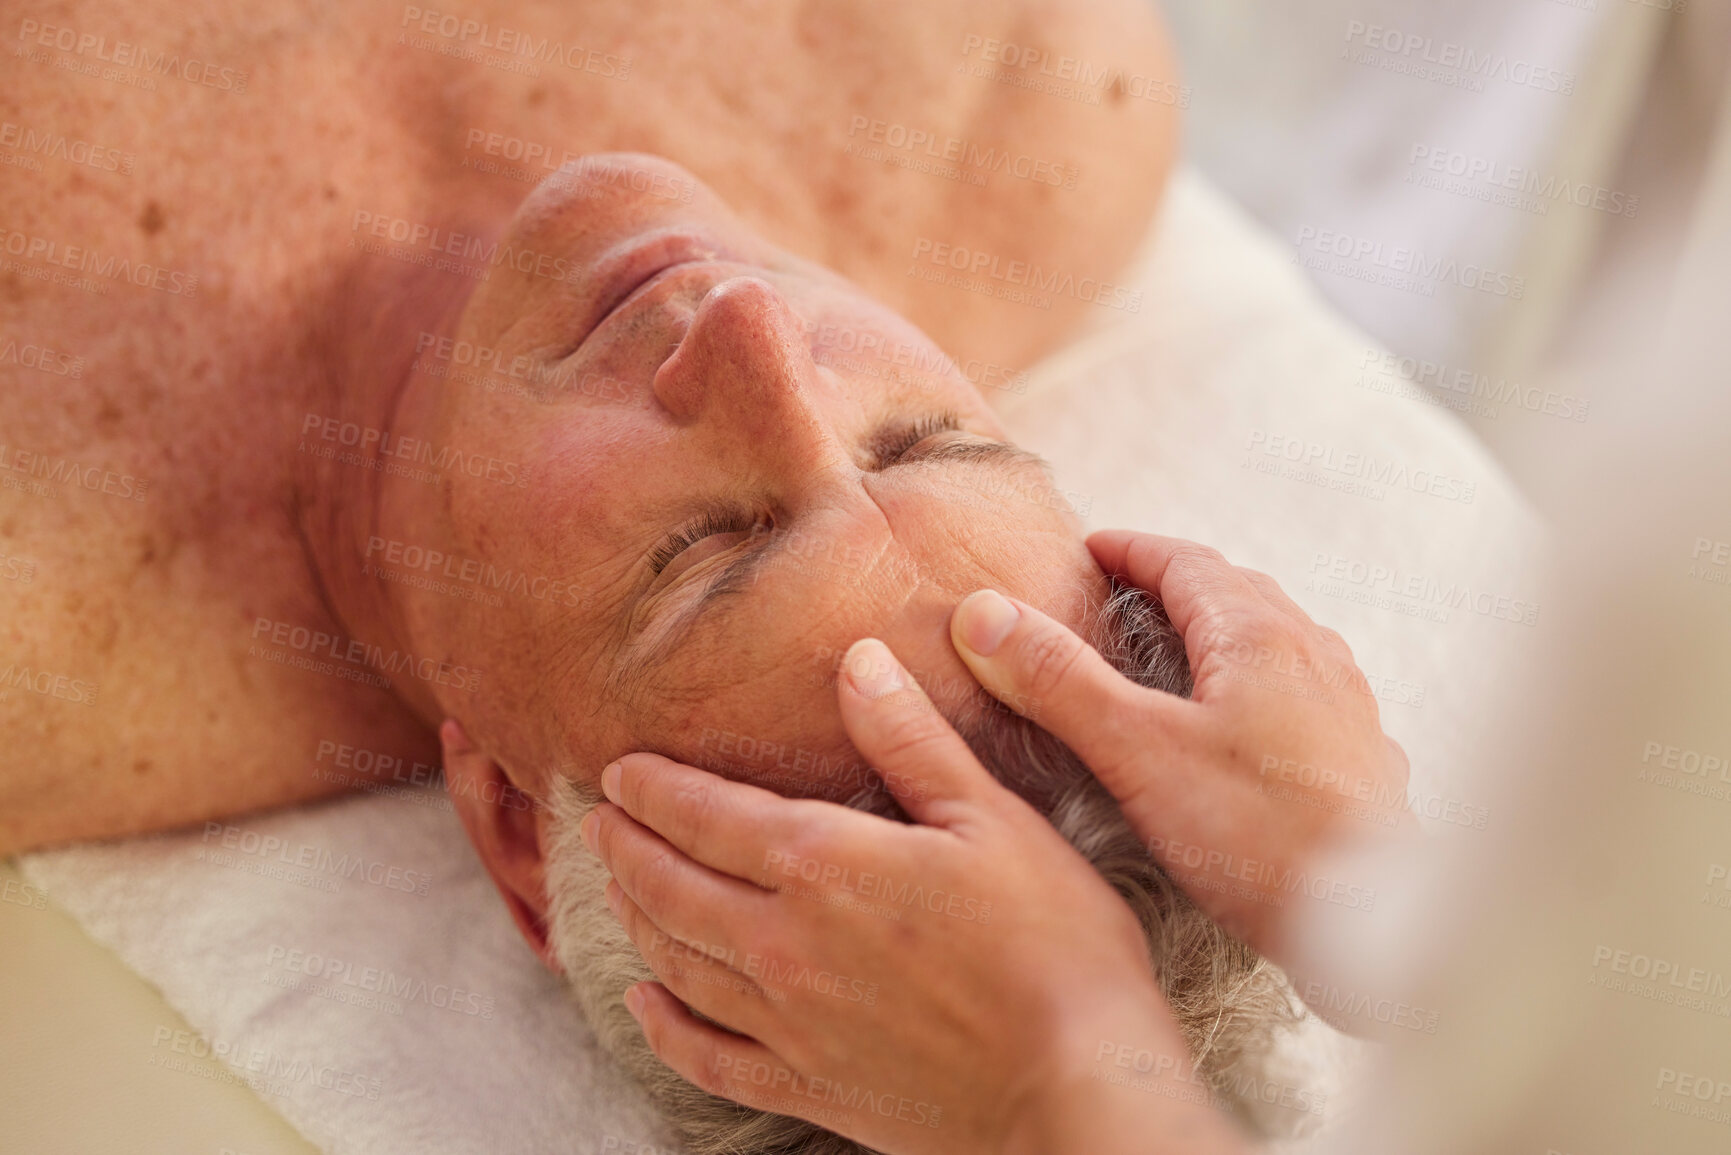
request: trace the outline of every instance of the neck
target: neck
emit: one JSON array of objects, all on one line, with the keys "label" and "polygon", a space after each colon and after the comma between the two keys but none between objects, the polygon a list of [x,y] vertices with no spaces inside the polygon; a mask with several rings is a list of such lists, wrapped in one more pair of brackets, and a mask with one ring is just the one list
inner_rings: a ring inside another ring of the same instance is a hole
[{"label": "neck", "polygon": [[[336,277],[314,357],[321,370],[306,394],[293,496],[296,525],[325,606],[344,637],[384,651],[437,662],[450,657],[410,619],[401,587],[377,576],[381,540],[416,540],[414,527],[432,527],[449,481],[415,456],[429,435],[431,395],[416,371],[417,347],[428,333],[442,338],[452,332],[474,281],[377,256],[361,255]],[[436,680],[395,672],[390,675],[394,691],[432,727],[448,712],[439,700]]]}]

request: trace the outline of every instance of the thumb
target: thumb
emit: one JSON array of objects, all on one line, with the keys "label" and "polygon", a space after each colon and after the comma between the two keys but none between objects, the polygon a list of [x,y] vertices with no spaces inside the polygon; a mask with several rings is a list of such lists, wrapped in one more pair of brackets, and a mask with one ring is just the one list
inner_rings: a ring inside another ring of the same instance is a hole
[{"label": "thumb", "polygon": [[921,824],[946,827],[958,824],[969,810],[1007,791],[993,778],[882,641],[869,638],[854,643],[844,658],[838,693],[843,723],[854,745],[878,773],[904,810]]},{"label": "thumb", "polygon": [[1187,721],[1189,701],[1132,683],[1070,629],[1029,605],[991,590],[979,590],[965,598],[951,615],[951,636],[954,648],[983,687],[1011,708],[1063,740],[1121,802],[1145,788],[1140,769],[1147,754]]}]

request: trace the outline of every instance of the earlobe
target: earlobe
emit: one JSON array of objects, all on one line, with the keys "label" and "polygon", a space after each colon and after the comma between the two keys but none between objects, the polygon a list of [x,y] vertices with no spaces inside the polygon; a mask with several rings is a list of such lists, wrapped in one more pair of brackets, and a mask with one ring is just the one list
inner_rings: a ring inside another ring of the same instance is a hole
[{"label": "earlobe", "polygon": [[447,718],[440,727],[446,789],[471,842],[527,943],[549,969],[559,971],[548,941],[542,845],[536,803],[486,751],[476,746],[456,720]]}]

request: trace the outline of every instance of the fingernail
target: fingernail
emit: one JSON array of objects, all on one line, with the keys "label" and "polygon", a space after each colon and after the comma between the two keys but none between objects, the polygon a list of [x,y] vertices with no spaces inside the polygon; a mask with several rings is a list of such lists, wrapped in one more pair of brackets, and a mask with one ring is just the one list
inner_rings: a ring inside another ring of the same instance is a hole
[{"label": "fingernail", "polygon": [[603,794],[610,801],[617,805],[622,805],[620,798],[620,784],[622,776],[622,766],[620,762],[616,761],[606,766],[601,774],[600,783]]},{"label": "fingernail", "polygon": [[1019,611],[1013,603],[992,589],[975,591],[962,601],[955,612],[959,617],[959,633],[964,644],[979,656],[988,657],[994,654],[1019,620]]},{"label": "fingernail", "polygon": [[617,917],[620,911],[623,894],[622,889],[616,881],[610,879],[604,890],[604,897],[606,904],[612,913]]},{"label": "fingernail", "polygon": [[598,853],[597,847],[596,832],[599,820],[594,811],[590,811],[581,821],[579,827],[579,833],[584,843],[592,853]]},{"label": "fingernail", "polygon": [[629,1013],[636,1019],[640,1019],[644,1005],[644,996],[638,986],[634,985],[626,990],[624,997],[624,1003]]},{"label": "fingernail", "polygon": [[874,638],[868,638],[855,642],[844,657],[844,670],[849,683],[854,691],[867,698],[876,699],[903,688],[907,685],[900,665],[884,643]]}]

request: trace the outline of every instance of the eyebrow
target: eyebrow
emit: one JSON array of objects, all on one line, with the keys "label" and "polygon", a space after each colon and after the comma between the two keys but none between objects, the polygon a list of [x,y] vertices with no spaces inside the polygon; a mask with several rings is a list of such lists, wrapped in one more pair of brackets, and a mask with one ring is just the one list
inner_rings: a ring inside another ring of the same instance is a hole
[{"label": "eyebrow", "polygon": [[[727,613],[731,596],[752,588],[760,571],[780,552],[787,535],[771,532],[705,580],[702,589],[664,621],[651,628],[656,637],[646,642],[641,638],[627,646],[627,655],[614,673],[618,680],[635,682],[668,659],[700,620]],[[927,450],[912,453],[885,464],[885,468],[947,462],[967,462],[1037,469],[1050,481],[1050,464],[1036,453],[1010,443],[983,439],[969,439],[941,443]]]}]

